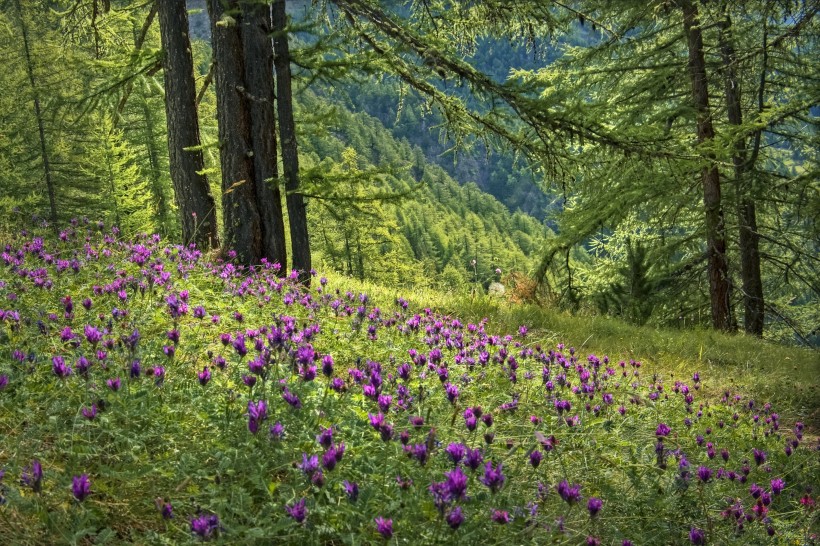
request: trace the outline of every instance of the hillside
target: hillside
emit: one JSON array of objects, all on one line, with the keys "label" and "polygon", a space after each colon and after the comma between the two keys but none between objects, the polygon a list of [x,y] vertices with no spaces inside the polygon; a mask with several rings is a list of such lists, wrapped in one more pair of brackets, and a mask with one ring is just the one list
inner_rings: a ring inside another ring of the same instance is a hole
[{"label": "hillside", "polygon": [[[268,543],[343,544],[542,544],[546,542],[644,544],[648,536],[663,544],[811,544],[817,533],[817,363],[814,353],[716,335],[675,333],[630,327],[613,320],[579,319],[531,307],[504,305],[481,296],[461,299],[431,290],[408,292],[319,273],[311,290],[269,266],[249,271],[191,249],[164,245],[159,236],[126,241],[104,225],[80,221],[61,230],[59,238],[33,230],[0,236],[0,433],[0,511],[2,544],[90,543],[101,544]],[[783,374],[772,362],[790,364]]]}]

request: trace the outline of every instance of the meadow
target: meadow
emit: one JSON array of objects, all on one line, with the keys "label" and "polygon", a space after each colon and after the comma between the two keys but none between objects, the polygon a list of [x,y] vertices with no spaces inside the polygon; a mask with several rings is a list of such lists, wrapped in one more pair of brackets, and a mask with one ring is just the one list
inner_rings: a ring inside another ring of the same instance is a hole
[{"label": "meadow", "polygon": [[603,317],[577,317],[489,298],[383,287],[316,272],[308,289],[274,263],[248,270],[220,258],[145,235],[129,242],[102,224],[78,221],[58,234],[30,230],[1,236],[0,251],[0,544],[180,544],[206,542],[230,544],[810,544],[818,542],[818,488],[820,484],[818,425],[817,353],[708,331],[682,332],[635,328]]}]

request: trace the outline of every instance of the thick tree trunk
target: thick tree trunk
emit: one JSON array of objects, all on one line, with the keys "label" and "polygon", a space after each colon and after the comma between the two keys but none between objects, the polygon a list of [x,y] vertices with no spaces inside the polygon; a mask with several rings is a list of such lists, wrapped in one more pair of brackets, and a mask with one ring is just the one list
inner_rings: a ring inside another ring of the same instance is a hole
[{"label": "thick tree trunk", "polygon": [[[703,167],[701,175],[703,188],[706,226],[706,235],[712,323],[714,328],[727,331],[734,329],[731,317],[730,294],[730,283],[726,253],[725,229],[721,201],[720,177],[715,163]],[[684,28],[687,36],[689,57],[688,64],[693,93],[693,100],[697,113],[697,138],[699,144],[714,140],[714,134],[709,103],[702,35],[697,9],[690,0],[680,0],[684,18]]]},{"label": "thick tree trunk", "polygon": [[[239,1],[209,0],[208,4],[211,20],[215,84],[220,147],[220,162],[222,171],[223,213],[227,248],[235,251],[239,262],[249,265],[258,264],[263,256],[263,244],[262,221],[256,204],[255,173],[252,146],[250,110],[245,90],[243,46],[240,29]],[[230,17],[225,16],[230,9]]]},{"label": "thick tree trunk", "polygon": [[286,201],[290,228],[293,268],[299,271],[299,280],[308,285],[310,281],[311,259],[305,201],[300,191],[298,153],[293,112],[289,46],[288,41],[286,7],[286,0],[273,0],[274,62],[277,84],[277,107],[279,118],[279,127],[286,195]]},{"label": "thick tree trunk", "polygon": [[[749,164],[744,137],[739,136],[734,143],[733,161],[736,189],[738,197],[739,243],[744,304],[744,328],[747,333],[762,337],[764,322],[764,301],[760,267],[759,238],[756,221],[756,205],[750,193],[747,171],[753,166]],[[731,22],[728,16],[721,26],[720,38],[725,76],[725,93],[729,125],[738,126],[742,125],[741,96],[740,83],[737,78],[735,68],[736,57],[731,38]]]},{"label": "thick tree trunk", "polygon": [[170,171],[177,203],[180,209],[183,239],[185,243],[195,242],[199,248],[218,247],[218,230],[214,200],[206,177],[201,173],[204,169],[204,161],[200,146],[199,127],[195,101],[196,95],[193,71],[193,63],[188,32],[187,10],[184,0],[157,0],[162,45],[164,54],[163,60]]},{"label": "thick tree trunk", "polygon": [[44,123],[41,107],[39,92],[36,81],[33,64],[31,57],[28,30],[19,0],[15,0],[15,6],[17,10],[20,22],[27,73],[31,88],[36,120],[38,128],[41,156],[42,160],[50,211],[50,219],[53,229],[57,229],[57,222],[58,218],[57,213],[55,191],[51,170],[47,145],[45,136]]},{"label": "thick tree trunk", "polygon": [[279,263],[282,267],[280,271],[284,274],[287,267],[287,253],[281,194],[278,179],[275,104],[276,99],[274,87],[273,66],[273,52],[271,38],[271,12],[269,4],[248,1],[242,3],[242,35],[245,63],[245,79],[250,111],[256,199],[261,219],[263,252],[265,257],[273,263]]}]

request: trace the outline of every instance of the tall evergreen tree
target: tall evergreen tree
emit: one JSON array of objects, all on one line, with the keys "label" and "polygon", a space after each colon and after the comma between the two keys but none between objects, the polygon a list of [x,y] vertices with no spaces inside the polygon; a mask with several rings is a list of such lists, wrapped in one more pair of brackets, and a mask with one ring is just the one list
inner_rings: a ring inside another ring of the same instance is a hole
[{"label": "tall evergreen tree", "polygon": [[184,2],[179,0],[157,0],[163,52],[163,61],[165,88],[165,98],[170,172],[173,183],[182,226],[182,233],[185,243],[194,242],[201,248],[218,247],[218,230],[214,200],[207,179],[204,174],[204,162],[201,150],[191,49],[188,27],[187,9]]},{"label": "tall evergreen tree", "polygon": [[298,148],[293,109],[293,98],[291,76],[289,40],[285,0],[274,0],[272,7],[274,62],[276,75],[278,121],[282,159],[291,242],[291,251],[294,269],[298,270],[302,282],[309,283],[312,266],[308,229],[306,204],[300,188]]}]

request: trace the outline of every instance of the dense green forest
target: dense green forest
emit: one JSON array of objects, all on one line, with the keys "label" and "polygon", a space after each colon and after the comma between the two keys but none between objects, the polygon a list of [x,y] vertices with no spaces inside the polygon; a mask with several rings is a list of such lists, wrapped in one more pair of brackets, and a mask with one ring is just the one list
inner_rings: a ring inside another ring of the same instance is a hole
[{"label": "dense green forest", "polygon": [[804,344],[815,343],[820,319],[818,141],[817,1],[556,3],[380,2],[345,0],[310,2],[266,2],[189,2],[190,16],[159,1],[140,4],[94,0],[39,2],[9,0],[3,3],[0,48],[8,66],[0,76],[3,221],[10,227],[39,217],[58,227],[76,216],[116,224],[124,237],[155,231],[172,240],[235,252],[238,263],[282,262],[304,272],[319,265],[362,279],[393,284],[434,286],[457,291],[484,290],[495,280],[516,287],[513,294],[577,312],[617,315],[633,322],[680,327],[702,325]]}]

